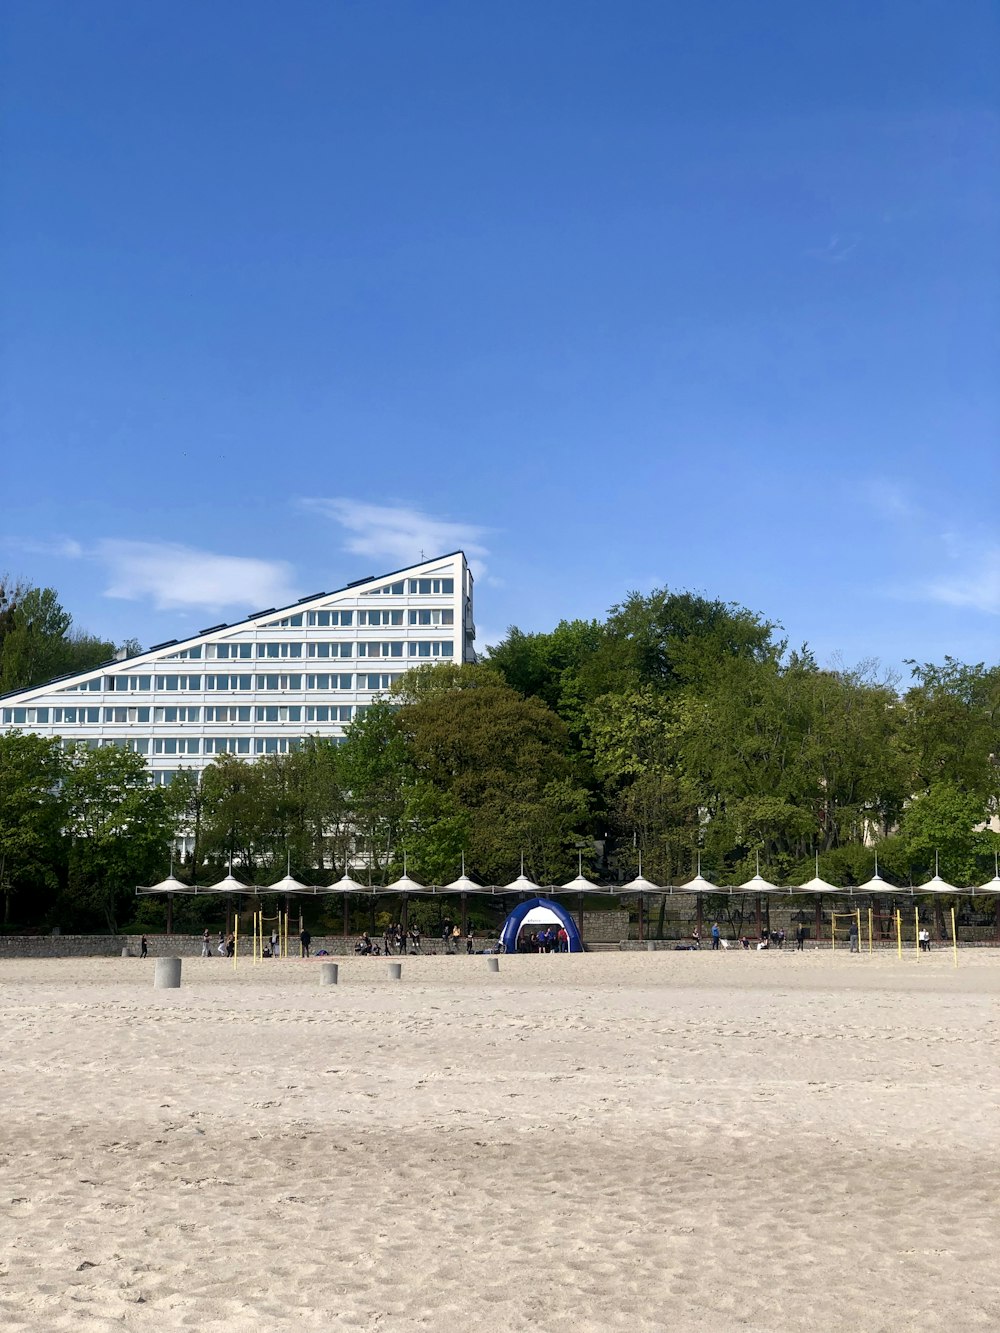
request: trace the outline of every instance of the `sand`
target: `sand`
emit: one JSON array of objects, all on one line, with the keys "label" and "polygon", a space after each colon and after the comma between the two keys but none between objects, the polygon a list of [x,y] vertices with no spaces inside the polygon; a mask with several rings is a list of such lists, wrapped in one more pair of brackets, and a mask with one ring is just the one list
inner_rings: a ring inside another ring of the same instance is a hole
[{"label": "sand", "polygon": [[405,959],[402,982],[389,982],[384,960],[344,959],[338,988],[318,986],[319,962],[185,960],[182,990],[152,990],[153,960],[13,961],[0,962],[0,1328],[14,1330],[378,1330],[385,1333],[541,1330],[545,1333],[888,1330],[1000,1329],[1000,1172],[1000,953],[968,950],[956,971],[946,951],[926,957],[677,953],[504,958],[495,977],[480,957]]}]

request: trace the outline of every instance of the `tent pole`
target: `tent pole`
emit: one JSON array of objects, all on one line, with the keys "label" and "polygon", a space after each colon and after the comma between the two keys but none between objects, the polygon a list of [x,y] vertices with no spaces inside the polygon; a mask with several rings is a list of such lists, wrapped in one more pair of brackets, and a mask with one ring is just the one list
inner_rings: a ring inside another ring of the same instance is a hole
[{"label": "tent pole", "polygon": [[642,942],[644,937],[643,932],[643,896],[641,892],[638,895],[638,936],[639,942]]},{"label": "tent pole", "polygon": [[461,892],[461,933],[464,940],[468,932],[468,921],[467,898],[467,892]]},{"label": "tent pole", "polygon": [[815,910],[815,929],[817,942],[822,941],[822,895],[817,895]]},{"label": "tent pole", "polygon": [[703,932],[704,926],[703,901],[703,896],[699,893],[696,897],[696,928],[700,938]]},{"label": "tent pole", "polygon": [[400,927],[405,940],[408,928],[408,894],[404,893],[402,896],[400,918]]},{"label": "tent pole", "polygon": [[343,934],[346,943],[350,933],[349,910],[349,895],[345,892],[343,900]]},{"label": "tent pole", "polygon": [[757,893],[756,898],[756,933],[758,940],[761,938],[762,928],[761,896]]},{"label": "tent pole", "polygon": [[[584,895],[582,891],[578,894],[578,923],[581,941],[583,936],[584,912]],[[998,898],[998,929],[1000,929],[1000,898]]]},{"label": "tent pole", "polygon": [[173,895],[168,893],[167,898],[167,909],[166,930],[168,935],[172,935],[173,931],[173,911],[172,907]]}]

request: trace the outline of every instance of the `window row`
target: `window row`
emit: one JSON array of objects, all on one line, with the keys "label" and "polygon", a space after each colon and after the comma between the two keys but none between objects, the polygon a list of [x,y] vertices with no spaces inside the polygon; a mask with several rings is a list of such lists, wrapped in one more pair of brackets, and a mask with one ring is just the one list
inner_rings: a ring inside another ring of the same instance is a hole
[{"label": "window row", "polygon": [[413,595],[454,595],[454,578],[423,578],[418,579],[399,580],[368,591],[361,595],[367,596],[376,595],[402,595],[406,593]]}]

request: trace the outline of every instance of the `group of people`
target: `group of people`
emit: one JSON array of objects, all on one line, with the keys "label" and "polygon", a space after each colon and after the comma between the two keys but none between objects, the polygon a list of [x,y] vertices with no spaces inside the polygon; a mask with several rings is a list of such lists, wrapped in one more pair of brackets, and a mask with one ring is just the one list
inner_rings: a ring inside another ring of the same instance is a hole
[{"label": "group of people", "polygon": [[[228,957],[233,957],[235,950],[235,937],[233,933],[227,934],[220,930],[215,951],[219,956]],[[212,942],[209,930],[206,928],[203,933],[202,939],[201,956],[205,958],[211,957],[213,953]]]},{"label": "group of people", "polygon": [[517,951],[523,953],[569,953],[569,937],[565,927],[544,927],[538,931],[520,931],[517,942]]},{"label": "group of people", "polygon": [[[786,931],[782,928],[775,930],[762,929],[759,937],[755,943],[750,936],[742,935],[737,938],[736,944],[744,950],[756,948],[757,952],[773,948],[783,949],[786,939]],[[713,950],[730,948],[729,942],[723,938],[719,922],[714,922],[711,928],[711,946]],[[796,929],[795,934],[796,950],[803,950],[805,940],[808,936],[807,928],[800,924]],[[692,936],[693,948],[701,948],[700,931],[696,928]]]},{"label": "group of people", "polygon": [[383,933],[383,952],[388,955],[394,952],[400,955],[404,955],[408,952],[416,954],[421,952],[421,933],[418,926],[412,925],[405,929],[400,922],[386,927]]},{"label": "group of people", "polygon": [[383,933],[381,946],[371,938],[368,932],[364,932],[356,942],[354,948],[354,953],[363,956],[388,956],[394,953],[402,956],[408,953],[417,954],[421,953],[421,932],[417,926],[410,926],[408,930],[404,930],[400,923],[386,927]]}]

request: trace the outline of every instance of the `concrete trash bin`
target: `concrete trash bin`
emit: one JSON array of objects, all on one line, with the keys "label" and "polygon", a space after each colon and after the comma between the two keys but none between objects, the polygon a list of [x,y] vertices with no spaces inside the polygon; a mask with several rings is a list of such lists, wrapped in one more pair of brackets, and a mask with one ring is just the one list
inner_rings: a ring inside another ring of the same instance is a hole
[{"label": "concrete trash bin", "polygon": [[165,988],[179,988],[181,984],[181,957],[159,957],[155,959],[154,980],[154,988],[158,989]]}]

